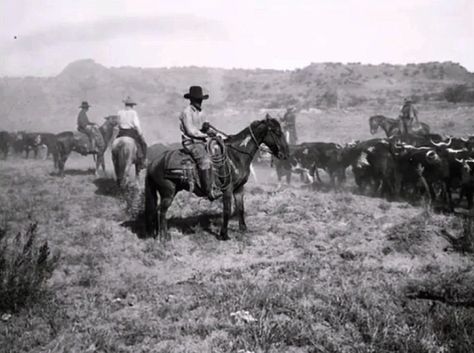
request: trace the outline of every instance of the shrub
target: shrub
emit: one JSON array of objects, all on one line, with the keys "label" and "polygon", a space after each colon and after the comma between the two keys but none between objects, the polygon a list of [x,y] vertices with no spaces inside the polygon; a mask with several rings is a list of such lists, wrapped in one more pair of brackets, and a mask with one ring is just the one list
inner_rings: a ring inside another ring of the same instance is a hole
[{"label": "shrub", "polygon": [[447,101],[452,103],[467,102],[474,102],[474,89],[464,84],[457,84],[459,85],[448,86],[443,92],[444,97]]},{"label": "shrub", "polygon": [[58,253],[51,257],[49,245],[47,241],[43,241],[40,245],[37,239],[37,224],[32,222],[24,233],[20,232],[14,237],[9,236],[8,227],[0,228],[0,312],[15,311],[40,298],[44,293],[46,280],[50,277],[56,265],[59,258]]}]

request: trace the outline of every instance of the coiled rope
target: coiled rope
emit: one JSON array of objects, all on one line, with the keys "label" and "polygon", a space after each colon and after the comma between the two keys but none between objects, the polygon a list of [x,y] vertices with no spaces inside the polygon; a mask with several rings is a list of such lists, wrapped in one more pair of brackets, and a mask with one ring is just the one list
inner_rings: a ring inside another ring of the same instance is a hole
[{"label": "coiled rope", "polygon": [[[219,184],[218,187],[223,191],[229,188],[231,184],[231,167],[228,158],[227,151],[225,143],[219,138],[211,137],[207,142],[206,147],[209,154],[214,173]],[[214,147],[213,149],[213,144],[218,144],[220,152],[216,153]]]}]

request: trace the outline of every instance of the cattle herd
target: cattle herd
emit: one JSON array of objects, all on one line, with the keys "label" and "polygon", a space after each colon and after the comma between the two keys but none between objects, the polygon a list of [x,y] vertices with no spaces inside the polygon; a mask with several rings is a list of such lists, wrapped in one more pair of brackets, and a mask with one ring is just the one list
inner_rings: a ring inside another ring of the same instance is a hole
[{"label": "cattle herd", "polygon": [[383,138],[377,138],[349,143],[345,145],[329,142],[313,142],[290,146],[290,158],[285,161],[274,161],[279,180],[285,177],[290,183],[292,171],[299,173],[315,186],[322,185],[318,169],[324,169],[330,177],[330,186],[339,189],[346,179],[346,169],[351,168],[359,192],[363,194],[368,192],[373,196],[379,196],[391,200],[402,200],[413,201],[425,199],[427,203],[439,206],[443,209],[453,211],[455,206],[464,204],[465,199],[467,207],[471,210],[473,203],[474,177],[474,137],[442,137],[440,134],[410,134],[403,137],[397,134]]},{"label": "cattle herd", "polygon": [[24,155],[26,159],[30,156],[30,152],[33,151],[35,159],[38,157],[38,152],[41,148],[47,148],[47,157],[52,156],[54,160],[57,158],[57,142],[56,135],[52,133],[36,133],[20,131],[22,132],[14,132],[0,131],[0,156],[7,160],[9,153],[13,152],[20,155]]},{"label": "cattle herd", "polygon": [[[299,173],[302,178],[316,187],[322,184],[318,169],[324,170],[330,176],[330,186],[335,189],[341,188],[346,179],[346,170],[350,167],[359,192],[383,197],[389,200],[402,200],[415,201],[423,198],[429,203],[435,202],[444,208],[453,211],[455,206],[465,204],[469,210],[473,205],[474,177],[474,136],[462,137],[446,137],[436,134],[411,134],[402,137],[399,133],[386,137],[353,142],[343,145],[331,142],[307,142],[290,146],[290,158],[286,160],[276,160],[272,163],[276,168],[278,179],[285,178],[290,183],[292,173]],[[47,148],[47,157],[52,156],[56,167],[58,155],[56,135],[51,133],[37,133],[0,131],[0,158],[7,159],[12,152],[28,158],[32,150],[36,159],[40,148]]]}]

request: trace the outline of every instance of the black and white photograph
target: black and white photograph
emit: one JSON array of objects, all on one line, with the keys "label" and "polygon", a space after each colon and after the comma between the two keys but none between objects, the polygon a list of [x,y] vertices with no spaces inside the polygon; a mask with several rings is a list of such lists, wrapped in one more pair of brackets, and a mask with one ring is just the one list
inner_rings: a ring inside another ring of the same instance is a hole
[{"label": "black and white photograph", "polygon": [[474,353],[474,0],[27,0],[1,0],[0,5],[0,353]]}]

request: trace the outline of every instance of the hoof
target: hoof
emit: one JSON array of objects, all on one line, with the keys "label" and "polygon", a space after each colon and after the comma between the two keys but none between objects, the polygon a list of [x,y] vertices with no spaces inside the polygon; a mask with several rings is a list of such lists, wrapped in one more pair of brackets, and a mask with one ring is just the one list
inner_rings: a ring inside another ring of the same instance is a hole
[{"label": "hoof", "polygon": [[229,234],[223,234],[221,233],[218,237],[217,239],[223,241],[225,241],[230,240],[230,239],[228,235]]}]

